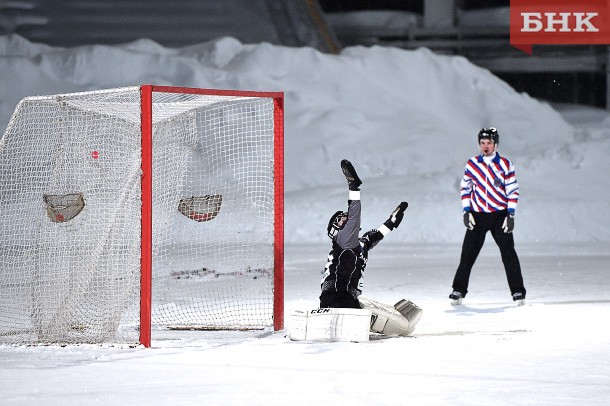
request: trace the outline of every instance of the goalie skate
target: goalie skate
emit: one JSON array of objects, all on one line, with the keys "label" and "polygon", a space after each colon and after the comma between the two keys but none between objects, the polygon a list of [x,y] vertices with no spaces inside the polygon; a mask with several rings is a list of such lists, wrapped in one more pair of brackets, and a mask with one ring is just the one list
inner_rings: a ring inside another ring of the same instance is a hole
[{"label": "goalie skate", "polygon": [[[418,314],[413,314],[415,317],[413,323],[393,306],[388,305],[361,297],[359,299],[360,304],[363,309],[369,310],[372,312],[370,330],[373,332],[389,336],[406,336],[412,333],[421,315],[421,308]],[[404,302],[400,300],[399,304]]]},{"label": "goalie skate", "polygon": [[406,299],[402,299],[394,305],[394,308],[401,314],[409,321],[409,326],[406,333],[407,335],[412,333],[414,331],[416,324],[420,321],[422,314],[422,309],[409,300]]}]

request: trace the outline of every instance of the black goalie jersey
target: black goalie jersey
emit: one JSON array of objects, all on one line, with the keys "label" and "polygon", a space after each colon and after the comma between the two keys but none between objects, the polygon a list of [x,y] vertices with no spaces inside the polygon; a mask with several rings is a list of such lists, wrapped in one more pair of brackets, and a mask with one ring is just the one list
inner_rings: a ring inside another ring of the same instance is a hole
[{"label": "black goalie jersey", "polygon": [[333,247],[329,254],[321,286],[322,293],[320,299],[324,302],[324,296],[330,294],[344,292],[351,296],[345,298],[347,304],[352,303],[352,306],[343,305],[339,307],[345,307],[360,308],[357,298],[362,293],[362,279],[368,256],[366,251],[359,244],[353,248],[342,248],[335,242],[333,242]]},{"label": "black goalie jersey", "polygon": [[368,257],[368,250],[384,237],[379,231],[366,233],[363,237],[359,238],[361,210],[361,203],[359,199],[348,201],[348,217],[344,227],[334,237],[331,250],[329,254],[321,284],[320,307],[361,308],[357,297],[362,293],[363,277]]}]

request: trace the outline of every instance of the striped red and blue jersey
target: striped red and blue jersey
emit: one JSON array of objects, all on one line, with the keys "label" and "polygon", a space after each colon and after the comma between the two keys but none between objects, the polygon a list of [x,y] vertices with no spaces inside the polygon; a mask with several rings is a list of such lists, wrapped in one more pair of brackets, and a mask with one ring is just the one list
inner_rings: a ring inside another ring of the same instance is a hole
[{"label": "striped red and blue jersey", "polygon": [[519,188],[515,173],[515,168],[510,160],[497,153],[488,165],[485,161],[483,155],[479,155],[471,158],[467,162],[464,175],[461,184],[461,196],[462,206],[465,211],[490,213],[502,210],[507,210],[514,213],[518,203],[519,193]]}]

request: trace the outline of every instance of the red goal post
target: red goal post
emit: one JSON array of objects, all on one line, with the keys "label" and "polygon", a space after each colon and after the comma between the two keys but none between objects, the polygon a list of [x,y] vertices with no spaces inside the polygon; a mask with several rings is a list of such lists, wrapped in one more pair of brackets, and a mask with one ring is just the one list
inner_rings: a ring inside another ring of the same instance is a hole
[{"label": "red goal post", "polygon": [[284,172],[283,151],[284,133],[283,92],[266,92],[189,88],[166,86],[142,85],[141,89],[142,123],[141,121],[142,141],[142,242],[140,312],[140,343],[148,348],[151,344],[152,262],[152,131],[153,116],[152,105],[154,92],[168,93],[210,95],[221,96],[254,97],[272,98],[274,109],[274,190],[274,254],[273,291],[273,326],[276,331],[284,329],[284,228]]}]

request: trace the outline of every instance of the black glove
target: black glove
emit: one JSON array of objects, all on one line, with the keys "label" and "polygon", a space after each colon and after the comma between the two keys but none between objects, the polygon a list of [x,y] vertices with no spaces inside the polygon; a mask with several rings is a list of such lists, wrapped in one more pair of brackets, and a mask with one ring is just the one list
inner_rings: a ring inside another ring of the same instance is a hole
[{"label": "black glove", "polygon": [[475,222],[474,218],[470,212],[466,211],[464,211],[463,214],[463,220],[465,227],[469,229],[469,230],[473,230],[476,223]]},{"label": "black glove", "polygon": [[505,233],[510,233],[513,231],[514,227],[514,213],[508,213],[506,218],[504,220],[503,225],[502,227]]},{"label": "black glove", "polygon": [[366,232],[360,239],[362,245],[365,250],[370,250],[379,243],[384,237],[383,233],[375,229]]},{"label": "black glove", "polygon": [[398,227],[402,221],[406,210],[408,207],[408,202],[401,202],[395,210],[391,214],[389,218],[383,223],[389,230],[393,230],[393,229]]}]

